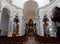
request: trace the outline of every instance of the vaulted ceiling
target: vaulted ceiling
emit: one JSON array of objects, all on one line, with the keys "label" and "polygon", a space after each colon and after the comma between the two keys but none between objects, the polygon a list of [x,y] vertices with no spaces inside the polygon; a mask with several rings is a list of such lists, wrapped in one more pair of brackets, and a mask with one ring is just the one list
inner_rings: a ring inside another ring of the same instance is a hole
[{"label": "vaulted ceiling", "polygon": [[[24,3],[29,0],[12,0],[12,2],[13,4],[22,8],[23,8]],[[39,7],[42,7],[50,3],[50,0],[34,0],[38,3]]]}]

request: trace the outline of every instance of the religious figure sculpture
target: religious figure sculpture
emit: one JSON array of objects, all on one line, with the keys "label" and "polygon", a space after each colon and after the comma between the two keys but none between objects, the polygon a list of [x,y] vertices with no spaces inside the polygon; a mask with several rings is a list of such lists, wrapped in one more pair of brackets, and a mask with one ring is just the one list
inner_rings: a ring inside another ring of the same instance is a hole
[{"label": "religious figure sculpture", "polygon": [[49,36],[49,26],[48,21],[49,21],[47,17],[47,15],[45,15],[43,19],[44,25],[43,23],[44,33],[45,36]]},{"label": "religious figure sculpture", "polygon": [[18,23],[19,21],[18,16],[15,16],[14,20],[13,31],[13,36],[15,36],[19,34],[19,31],[18,33],[19,29],[19,24]]}]

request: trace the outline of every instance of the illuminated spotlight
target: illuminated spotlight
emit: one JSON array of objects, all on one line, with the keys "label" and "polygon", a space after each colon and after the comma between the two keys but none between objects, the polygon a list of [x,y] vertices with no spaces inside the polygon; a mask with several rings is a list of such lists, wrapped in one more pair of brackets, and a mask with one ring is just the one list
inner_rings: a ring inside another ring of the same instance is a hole
[{"label": "illuminated spotlight", "polygon": [[50,31],[52,31],[52,28],[49,28]]},{"label": "illuminated spotlight", "polygon": [[55,16],[51,16],[52,20],[54,17]]}]

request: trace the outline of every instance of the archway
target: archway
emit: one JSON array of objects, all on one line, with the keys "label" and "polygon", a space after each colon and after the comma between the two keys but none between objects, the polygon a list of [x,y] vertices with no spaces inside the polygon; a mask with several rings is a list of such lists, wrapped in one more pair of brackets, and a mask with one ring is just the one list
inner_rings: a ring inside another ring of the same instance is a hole
[{"label": "archway", "polygon": [[5,36],[8,34],[8,29],[9,19],[9,15],[10,13],[8,9],[7,8],[3,8],[1,19],[1,23],[2,31],[2,35]]}]

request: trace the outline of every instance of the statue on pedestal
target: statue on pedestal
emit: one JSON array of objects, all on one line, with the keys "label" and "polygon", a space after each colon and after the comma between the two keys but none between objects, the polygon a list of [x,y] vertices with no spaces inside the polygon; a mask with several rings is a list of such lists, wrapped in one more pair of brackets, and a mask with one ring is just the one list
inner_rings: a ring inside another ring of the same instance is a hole
[{"label": "statue on pedestal", "polygon": [[19,21],[18,16],[15,16],[14,20],[13,31],[13,36],[19,35],[19,23],[18,25]]},{"label": "statue on pedestal", "polygon": [[47,15],[45,15],[43,19],[44,25],[43,23],[44,33],[45,36],[49,36],[49,26],[48,21],[49,21],[47,17]]}]

